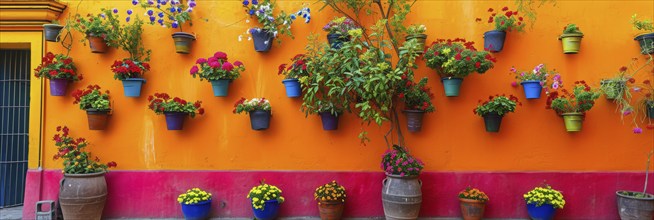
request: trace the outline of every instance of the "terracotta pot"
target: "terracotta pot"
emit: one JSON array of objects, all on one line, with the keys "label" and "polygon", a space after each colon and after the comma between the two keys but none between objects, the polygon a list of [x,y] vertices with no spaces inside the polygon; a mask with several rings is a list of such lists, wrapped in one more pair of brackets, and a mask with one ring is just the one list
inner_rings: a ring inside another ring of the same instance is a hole
[{"label": "terracotta pot", "polygon": [[459,198],[460,202],[460,206],[462,214],[462,218],[465,220],[481,220],[483,217],[485,209],[485,202],[477,200],[469,199]]},{"label": "terracotta pot", "polygon": [[407,35],[405,38],[406,41],[413,40],[411,39],[416,39],[419,45],[419,47],[421,50],[416,53],[421,54],[423,55],[426,42],[427,35],[425,34],[414,34],[410,35]]},{"label": "terracotta pot", "polygon": [[103,130],[106,128],[109,116],[110,109],[103,110],[93,109],[87,109],[87,116],[88,120],[89,130]]},{"label": "terracotta pot", "polygon": [[321,220],[338,220],[342,219],[342,215],[344,208],[344,202],[338,201],[319,201],[318,206]]},{"label": "terracotta pot", "polygon": [[106,200],[107,192],[107,188],[104,171],[99,173],[85,174],[64,174],[64,178],[61,182],[59,194],[59,202],[63,213],[64,219],[77,220],[75,219],[94,220],[99,220],[101,219]]},{"label": "terracotta pot", "polygon": [[105,40],[100,36],[96,36],[92,34],[87,34],[87,40],[89,41],[89,45],[92,53],[104,53],[108,50],[108,46]]}]

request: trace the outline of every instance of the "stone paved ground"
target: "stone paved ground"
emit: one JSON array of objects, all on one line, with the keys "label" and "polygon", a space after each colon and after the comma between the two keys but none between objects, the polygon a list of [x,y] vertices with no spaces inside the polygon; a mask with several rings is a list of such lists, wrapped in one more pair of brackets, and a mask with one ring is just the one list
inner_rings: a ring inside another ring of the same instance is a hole
[{"label": "stone paved ground", "polygon": [[0,208],[0,219],[3,220],[18,220],[22,219],[22,206],[17,206],[19,207],[4,208]]}]

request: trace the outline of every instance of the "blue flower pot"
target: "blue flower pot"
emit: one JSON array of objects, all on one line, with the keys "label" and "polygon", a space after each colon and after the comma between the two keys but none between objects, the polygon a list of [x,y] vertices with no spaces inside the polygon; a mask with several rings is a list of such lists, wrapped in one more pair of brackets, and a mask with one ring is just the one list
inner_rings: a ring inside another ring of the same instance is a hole
[{"label": "blue flower pot", "polygon": [[551,204],[543,204],[543,205],[538,207],[537,208],[535,204],[527,204],[527,208],[529,215],[532,220],[550,220],[554,217],[556,210]]},{"label": "blue flower pot", "polygon": [[54,79],[50,79],[50,92],[51,96],[65,96],[69,82],[67,79],[58,79],[52,78]]},{"label": "blue flower pot", "polygon": [[276,218],[278,214],[280,206],[279,202],[276,200],[269,200],[265,202],[263,210],[252,207],[253,213],[257,220],[272,220]]},{"label": "blue flower pot", "polygon": [[537,80],[530,80],[521,82],[524,92],[527,99],[536,99],[540,98],[542,87],[541,82]]},{"label": "blue flower pot", "polygon": [[334,115],[330,112],[321,112],[320,115],[322,123],[323,129],[324,130],[337,130],[338,128],[339,116],[341,115]]},{"label": "blue flower pot", "polygon": [[167,130],[182,130],[183,128],[184,121],[188,114],[183,112],[164,112],[165,118],[166,118]]},{"label": "blue flower pot", "polygon": [[210,213],[211,207],[211,200],[207,200],[209,201],[205,201],[194,204],[181,204],[183,214],[186,220],[201,220],[208,219]]},{"label": "blue flower pot", "polygon": [[286,93],[287,97],[291,97],[292,98],[301,96],[301,90],[300,83],[298,79],[285,79],[281,81],[284,85],[286,89]]},{"label": "blue flower pot", "polygon": [[506,37],[506,33],[507,32],[503,31],[492,30],[484,33],[484,49],[488,49],[491,52],[500,52],[503,48],[504,42]]},{"label": "blue flower pot", "polygon": [[638,41],[641,48],[641,53],[644,54],[653,54],[654,52],[654,32],[651,33],[639,35],[633,39],[637,41]]},{"label": "blue flower pot", "polygon": [[254,111],[250,111],[249,113],[251,124],[252,129],[260,131],[261,130],[265,130],[269,128],[270,121],[271,115],[271,111],[255,110]]},{"label": "blue flower pot", "polygon": [[125,96],[128,97],[140,97],[141,90],[142,86],[146,81],[145,79],[139,78],[128,78],[123,80],[122,80],[124,91]]},{"label": "blue flower pot", "polygon": [[344,42],[349,41],[349,39],[348,38],[343,36],[340,34],[329,34],[327,35],[328,43],[329,43],[331,48],[336,49],[340,49],[342,46]]},{"label": "blue flower pot", "polygon": [[229,85],[231,82],[231,80],[221,79],[220,80],[216,80],[210,81],[213,89],[214,96],[219,97],[224,97],[228,95]]},{"label": "blue flower pot", "polygon": [[463,78],[446,77],[442,77],[444,78],[441,78],[441,82],[443,83],[446,96],[449,97],[454,97],[459,96],[461,83],[462,85]]},{"label": "blue flower pot", "polygon": [[272,46],[274,37],[273,33],[271,33],[265,30],[260,29],[258,30],[252,30],[251,33],[253,40],[255,51],[260,52],[266,52],[270,50]]}]

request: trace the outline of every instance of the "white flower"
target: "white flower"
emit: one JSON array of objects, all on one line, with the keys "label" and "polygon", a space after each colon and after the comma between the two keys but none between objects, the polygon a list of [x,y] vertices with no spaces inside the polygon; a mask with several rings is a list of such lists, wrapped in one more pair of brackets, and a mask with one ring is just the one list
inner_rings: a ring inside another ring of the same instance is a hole
[{"label": "white flower", "polygon": [[242,40],[242,35],[239,35],[238,37],[238,41],[241,42]]},{"label": "white flower", "polygon": [[246,23],[250,23],[250,20],[248,19],[245,20]]}]

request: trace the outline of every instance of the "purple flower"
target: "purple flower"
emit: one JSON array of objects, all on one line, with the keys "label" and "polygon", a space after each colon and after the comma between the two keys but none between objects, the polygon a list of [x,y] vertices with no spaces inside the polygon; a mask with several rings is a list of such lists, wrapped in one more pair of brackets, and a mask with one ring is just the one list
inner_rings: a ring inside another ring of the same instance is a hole
[{"label": "purple flower", "polygon": [[196,7],[196,5],[195,1],[191,1],[193,0],[189,1],[188,5],[191,9],[192,8]]},{"label": "purple flower", "polygon": [[152,16],[150,18],[149,16],[150,22],[154,23],[154,22],[156,18]]},{"label": "purple flower", "polygon": [[224,64],[223,64],[221,68],[226,71],[231,71],[235,68],[234,67],[230,62],[226,61],[225,62]]},{"label": "purple flower", "polygon": [[135,5],[139,4],[139,1],[137,0],[132,0],[132,4]]},{"label": "purple flower", "polygon": [[176,11],[176,7],[171,7],[170,10],[171,13],[175,13]]},{"label": "purple flower", "polygon": [[190,74],[192,75],[196,75],[194,74],[198,73],[199,69],[197,66],[193,66],[190,70]]},{"label": "purple flower", "polygon": [[641,134],[643,131],[641,128],[637,127],[633,129],[633,133],[636,134]]},{"label": "purple flower", "polygon": [[516,83],[515,81],[511,83],[512,88],[513,87],[517,87],[518,86],[517,81]]},{"label": "purple flower", "polygon": [[103,13],[101,13],[100,15],[104,20],[106,17],[107,16]]},{"label": "purple flower", "polygon": [[152,11],[154,10],[148,10],[147,13],[147,15],[152,16],[154,12]]},{"label": "purple flower", "polygon": [[126,18],[126,22],[129,22],[131,18],[129,16],[127,17]]},{"label": "purple flower", "polygon": [[524,77],[526,73],[524,72],[523,71],[520,75],[523,77]]},{"label": "purple flower", "polygon": [[156,21],[158,22],[158,23],[162,25],[163,25],[164,21],[163,19],[160,19]]},{"label": "purple flower", "polygon": [[178,28],[178,23],[179,22],[175,21],[171,23],[171,27],[174,28]]},{"label": "purple flower", "polygon": [[134,12],[130,9],[128,9],[127,12],[128,15],[130,15]]},{"label": "purple flower", "polygon": [[118,13],[118,9],[117,8],[113,8],[113,13]]},{"label": "purple flower", "polygon": [[243,3],[244,7],[245,6],[249,5],[249,1],[248,0],[244,0]]},{"label": "purple flower", "polygon": [[256,10],[253,9],[249,10],[249,15],[254,15],[255,11]]},{"label": "purple flower", "polygon": [[258,3],[258,0],[252,0],[252,4],[255,5],[259,4]]},{"label": "purple flower", "polygon": [[158,15],[158,17],[163,18],[164,17],[164,13],[163,12],[159,12]]},{"label": "purple flower", "polygon": [[631,109],[627,109],[623,111],[623,116],[625,116],[630,115],[633,111]]}]

